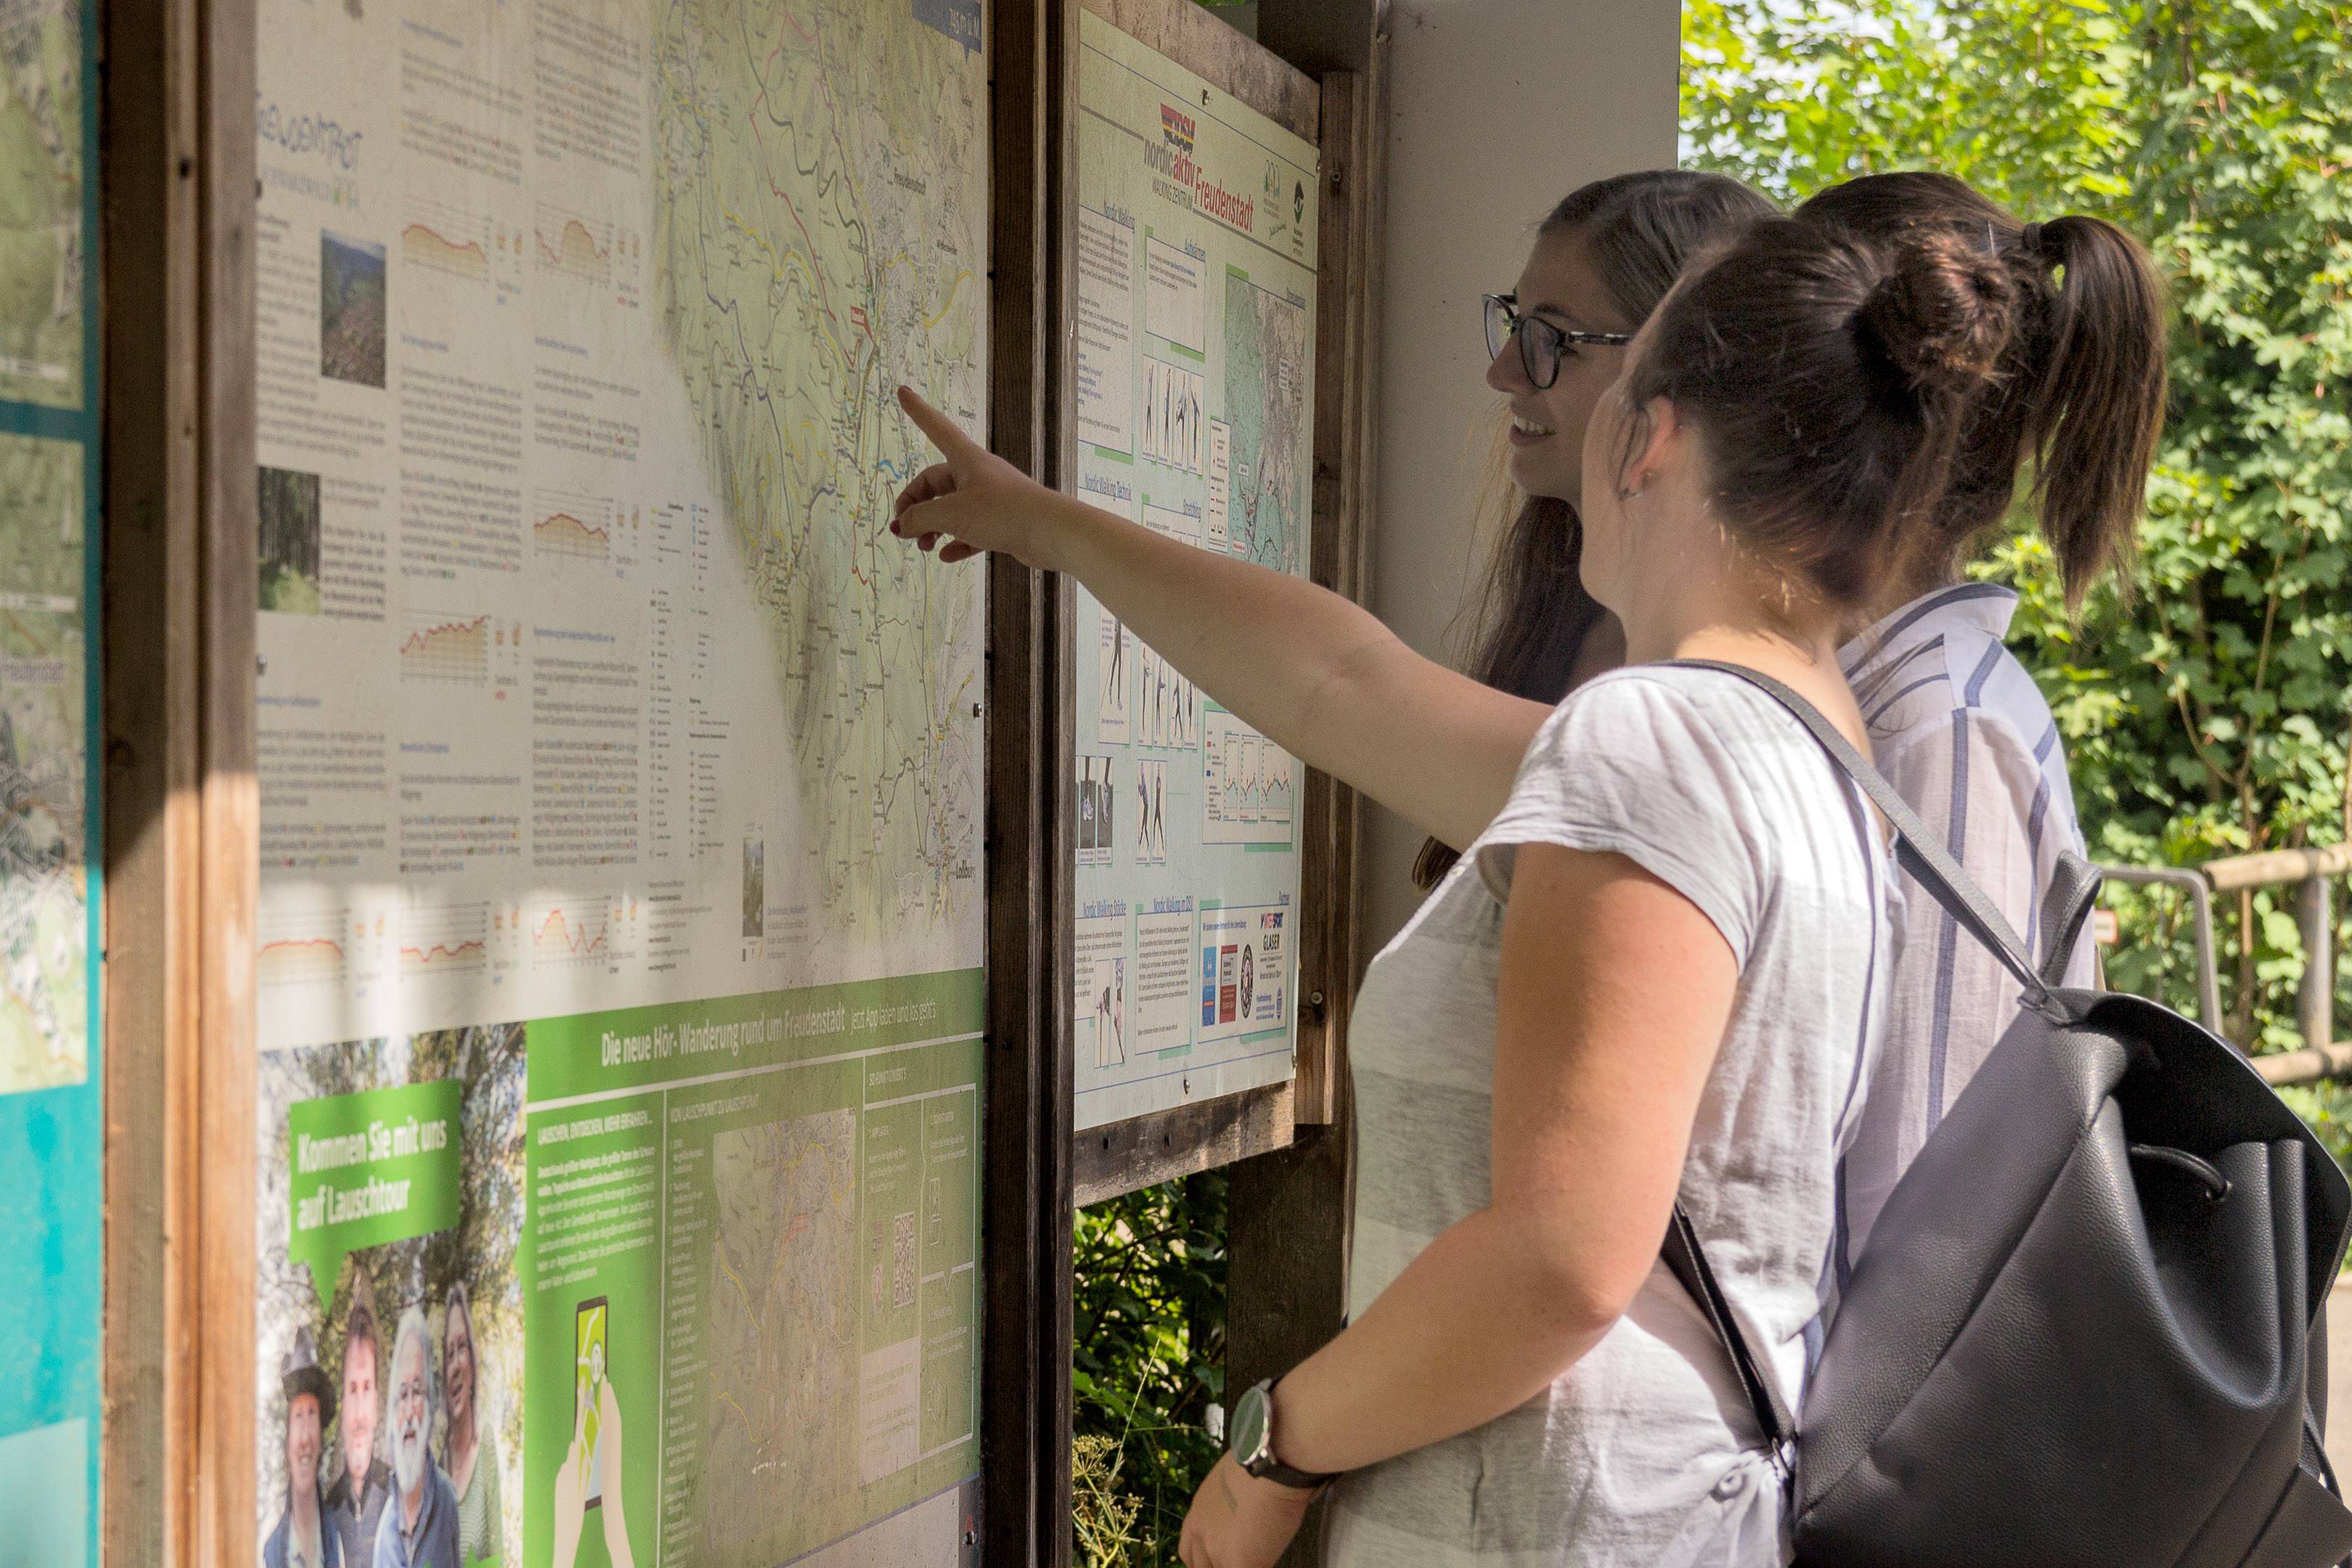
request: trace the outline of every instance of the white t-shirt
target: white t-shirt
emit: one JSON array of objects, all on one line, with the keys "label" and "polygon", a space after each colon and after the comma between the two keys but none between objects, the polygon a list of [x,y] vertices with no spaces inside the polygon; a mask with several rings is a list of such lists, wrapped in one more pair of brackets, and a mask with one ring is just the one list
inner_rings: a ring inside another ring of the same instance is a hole
[{"label": "white t-shirt", "polygon": [[[1349,1297],[1359,1313],[1443,1230],[1488,1204],[1496,986],[1502,921],[1517,845],[1539,843],[1622,854],[1687,897],[1723,933],[1739,965],[1732,1012],[1696,1117],[1681,1194],[1744,1331],[1795,1408],[1834,1254],[1836,1166],[1852,1136],[1877,1044],[1890,939],[1890,857],[1858,795],[1797,721],[1757,689],[1718,672],[1648,666],[1602,675],[1569,697],[1538,733],[1505,810],[1370,969],[1356,1005],[1349,1041],[1359,1146]],[[1475,1429],[1341,1478],[1334,1491],[1326,1560],[1344,1566],[1767,1564],[1780,1562],[1778,1484],[1727,1360],[1695,1304],[1660,1264],[1621,1321],[1575,1366],[1528,1404]]]},{"label": "white t-shirt", "polygon": [[[2014,591],[1991,584],[1964,584],[1937,590],[1904,605],[1849,644],[1841,659],[1866,722],[1876,766],[2021,934],[2038,964],[2048,954],[2040,906],[2062,850],[2084,851],[2063,743],[2036,682],[2002,643],[2017,603]],[[1997,960],[1904,873],[1885,1054],[1872,1082],[1846,1170],[1843,1270],[1857,1258],[1886,1195],[2019,1012],[2021,987]],[[2094,984],[2094,946],[2086,925],[2063,974],[2068,985]]]}]

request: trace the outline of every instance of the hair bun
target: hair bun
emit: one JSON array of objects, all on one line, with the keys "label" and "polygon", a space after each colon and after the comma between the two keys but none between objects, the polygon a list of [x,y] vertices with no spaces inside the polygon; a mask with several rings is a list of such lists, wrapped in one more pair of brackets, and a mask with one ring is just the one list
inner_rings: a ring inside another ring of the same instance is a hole
[{"label": "hair bun", "polygon": [[1886,258],[1887,267],[1856,311],[1853,326],[1866,358],[1878,359],[1900,382],[1922,398],[1972,395],[1991,380],[2015,326],[2017,282],[2000,261],[1948,236],[1937,235],[1900,242]]}]

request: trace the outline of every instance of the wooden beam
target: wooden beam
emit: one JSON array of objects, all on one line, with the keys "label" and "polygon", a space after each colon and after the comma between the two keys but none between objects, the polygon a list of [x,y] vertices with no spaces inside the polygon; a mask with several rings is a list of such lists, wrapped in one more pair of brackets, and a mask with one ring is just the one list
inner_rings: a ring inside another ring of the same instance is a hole
[{"label": "wooden beam", "polygon": [[1148,1186],[1227,1165],[1288,1146],[1295,1136],[1293,1085],[1286,1082],[1173,1107],[1165,1110],[1091,1128],[1076,1136],[1074,1185],[1075,1204],[1083,1207]]},{"label": "wooden beam", "polygon": [[194,1563],[194,1511],[201,1440],[198,1415],[202,1160],[198,935],[201,926],[198,681],[200,205],[196,172],[200,100],[197,0],[115,0],[100,10],[101,168],[85,172],[100,181],[103,476],[100,620],[104,922],[103,1013],[107,1126],[101,1555],[110,1563]]},{"label": "wooden beam", "polygon": [[2316,848],[2291,848],[2217,858],[2203,863],[2200,868],[2215,891],[2229,891],[2297,881],[2315,877],[2332,877],[2352,874],[2352,843],[2341,843]]},{"label": "wooden beam", "polygon": [[197,571],[200,846],[198,1157],[202,1173],[197,1225],[203,1316],[199,1324],[194,1562],[237,1565],[257,1560],[256,1498],[256,1131],[255,928],[258,875],[258,796],[256,763],[256,648],[257,609],[257,370],[255,302],[257,19],[255,0],[201,0],[198,195],[200,208]]}]

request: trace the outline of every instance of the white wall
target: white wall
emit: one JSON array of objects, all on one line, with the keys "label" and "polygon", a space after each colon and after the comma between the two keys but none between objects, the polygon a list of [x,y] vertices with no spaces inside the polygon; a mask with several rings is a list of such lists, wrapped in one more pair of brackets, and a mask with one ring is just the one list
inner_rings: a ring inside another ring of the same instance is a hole
[{"label": "white wall", "polygon": [[[1484,562],[1472,534],[1473,509],[1498,399],[1485,387],[1477,297],[1511,287],[1541,214],[1575,186],[1605,174],[1675,162],[1680,0],[1391,0],[1391,121],[1385,228],[1378,507],[1373,539],[1374,608],[1414,647],[1444,658],[1454,651],[1448,633]],[[1386,942],[1419,902],[1408,875],[1421,836],[1377,807],[1368,812],[1364,875],[1367,955]]]}]

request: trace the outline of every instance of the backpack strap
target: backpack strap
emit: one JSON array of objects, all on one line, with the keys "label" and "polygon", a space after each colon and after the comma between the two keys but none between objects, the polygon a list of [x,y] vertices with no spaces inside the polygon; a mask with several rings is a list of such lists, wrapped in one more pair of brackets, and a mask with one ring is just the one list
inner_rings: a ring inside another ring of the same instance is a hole
[{"label": "backpack strap", "polygon": [[[1676,659],[1665,665],[1714,670],[1744,680],[1771,697],[1802,724],[1842,772],[1868,796],[1897,834],[1897,858],[1913,878],[2019,981],[2027,1005],[2046,1013],[2058,1005],[2014,930],[1868,760],[1810,702],[1784,683],[1745,667],[1711,660]],[[1700,1308],[1734,1367],[1753,1413],[1785,1474],[1797,1426],[1776,1386],[1753,1354],[1706,1258],[1694,1225],[1679,1201],[1661,1251],[1662,1259]],[[2092,900],[2086,896],[2073,902],[2065,950]]]},{"label": "backpack strap", "polygon": [[1757,1363],[1705,1256],[1694,1225],[1683,1205],[1677,1201],[1661,1252],[1663,1259],[1697,1305],[1727,1353],[1751,1408],[1772,1450],[1776,1464],[1786,1469],[1795,1437],[1795,1423],[1771,1378]]},{"label": "backpack strap", "polygon": [[2020,983],[2025,1005],[2047,1016],[2057,1008],[2048,985],[2012,928],[1900,795],[1847,739],[1804,698],[1780,681],[1745,667],[1712,660],[1679,659],[1662,661],[1665,666],[1710,669],[1740,679],[1773,698],[1807,729],[1833,762],[1868,797],[1897,834],[1897,858],[1906,871]]},{"label": "backpack strap", "polygon": [[2053,989],[2061,985],[2084,923],[2095,906],[2104,882],[2100,870],[2068,848],[2060,852],[2042,908],[2041,921],[2045,944],[2041,971],[2044,982]]}]

